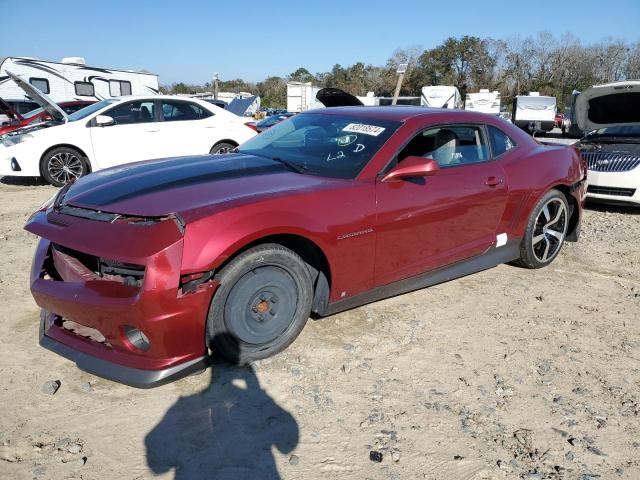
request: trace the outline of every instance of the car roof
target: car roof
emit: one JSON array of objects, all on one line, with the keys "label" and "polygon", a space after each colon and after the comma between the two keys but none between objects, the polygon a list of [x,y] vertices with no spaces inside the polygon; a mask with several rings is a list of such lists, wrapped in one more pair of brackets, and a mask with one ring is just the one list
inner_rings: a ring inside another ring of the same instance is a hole
[{"label": "car roof", "polygon": [[343,115],[351,115],[365,118],[385,120],[399,121],[403,122],[412,118],[428,118],[436,122],[441,117],[450,119],[451,114],[455,113],[461,121],[479,122],[486,123],[488,115],[480,113],[467,111],[459,109],[447,109],[412,106],[373,106],[339,107],[323,108],[309,111],[308,113]]},{"label": "car roof", "polygon": [[146,99],[150,100],[163,99],[179,100],[194,101],[207,101],[195,97],[191,97],[180,95],[154,94],[148,95],[128,95],[116,97],[110,97],[119,101],[134,100],[141,100]]}]

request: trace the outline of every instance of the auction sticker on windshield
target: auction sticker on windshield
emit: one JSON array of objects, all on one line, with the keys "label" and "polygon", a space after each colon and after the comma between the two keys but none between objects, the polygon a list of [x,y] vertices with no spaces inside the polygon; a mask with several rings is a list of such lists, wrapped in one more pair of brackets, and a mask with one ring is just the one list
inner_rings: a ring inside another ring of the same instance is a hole
[{"label": "auction sticker on windshield", "polygon": [[367,134],[365,135],[377,136],[384,132],[385,128],[373,125],[350,123],[343,128],[342,131],[349,132]]}]

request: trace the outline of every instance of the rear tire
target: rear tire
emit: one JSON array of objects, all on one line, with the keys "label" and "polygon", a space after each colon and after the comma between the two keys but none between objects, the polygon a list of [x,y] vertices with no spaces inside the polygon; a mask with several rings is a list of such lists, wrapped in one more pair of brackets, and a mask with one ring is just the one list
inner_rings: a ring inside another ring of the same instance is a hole
[{"label": "rear tire", "polygon": [[57,187],[61,187],[70,182],[87,174],[89,171],[85,160],[81,153],[74,149],[69,147],[60,147],[47,152],[42,158],[40,164],[40,169],[43,177],[48,183]]},{"label": "rear tire", "polygon": [[236,148],[236,145],[230,143],[224,142],[215,145],[211,148],[210,153],[211,154],[222,154],[231,152],[232,150]]},{"label": "rear tire", "polygon": [[214,358],[223,359],[232,364],[244,364],[271,356],[283,350],[292,343],[301,331],[309,318],[313,296],[313,289],[308,267],[296,253],[278,244],[265,244],[250,249],[235,258],[214,277],[221,283],[211,303],[207,320],[207,342],[213,353]]},{"label": "rear tire", "polygon": [[569,210],[566,197],[559,191],[554,189],[547,192],[539,201],[534,208],[529,218],[523,239],[520,248],[520,258],[517,263],[527,268],[541,268],[550,264],[560,252],[566,236],[569,220]]}]

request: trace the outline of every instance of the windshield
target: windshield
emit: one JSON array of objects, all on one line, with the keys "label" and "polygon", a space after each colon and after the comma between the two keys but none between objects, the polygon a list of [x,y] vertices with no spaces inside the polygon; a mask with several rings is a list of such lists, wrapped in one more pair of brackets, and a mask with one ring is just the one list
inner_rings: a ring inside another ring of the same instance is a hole
[{"label": "windshield", "polygon": [[402,123],[398,122],[343,115],[308,113],[297,115],[286,121],[279,123],[243,144],[238,150],[242,153],[282,160],[299,167],[309,174],[333,178],[354,179],[374,155]]},{"label": "windshield", "polygon": [[630,137],[636,137],[640,138],[640,125],[632,125],[628,126],[614,126],[601,128],[593,131],[588,134],[589,137],[594,136],[607,136]]},{"label": "windshield", "polygon": [[68,116],[68,121],[70,122],[80,120],[92,114],[113,103],[117,101],[116,99],[108,99],[93,104],[83,108]]},{"label": "windshield", "polygon": [[265,118],[265,119],[258,122],[257,125],[261,127],[267,127],[272,126],[288,118],[289,118],[289,116],[277,115],[272,115],[272,116]]}]

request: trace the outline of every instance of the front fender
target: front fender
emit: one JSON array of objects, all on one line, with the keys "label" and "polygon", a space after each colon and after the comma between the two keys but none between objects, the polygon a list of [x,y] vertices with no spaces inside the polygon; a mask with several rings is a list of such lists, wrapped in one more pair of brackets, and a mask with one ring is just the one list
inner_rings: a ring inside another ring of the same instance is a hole
[{"label": "front fender", "polygon": [[211,217],[205,218],[187,225],[185,232],[185,248],[182,269],[183,274],[201,272],[217,268],[246,246],[268,236],[287,234],[301,236],[315,243],[325,254],[330,248],[326,241],[329,232],[313,219],[298,213],[286,212],[287,223],[282,222],[282,216],[275,212],[255,212],[239,215],[233,209]]}]

